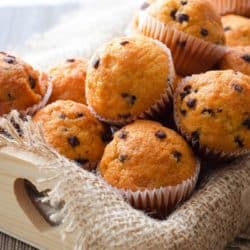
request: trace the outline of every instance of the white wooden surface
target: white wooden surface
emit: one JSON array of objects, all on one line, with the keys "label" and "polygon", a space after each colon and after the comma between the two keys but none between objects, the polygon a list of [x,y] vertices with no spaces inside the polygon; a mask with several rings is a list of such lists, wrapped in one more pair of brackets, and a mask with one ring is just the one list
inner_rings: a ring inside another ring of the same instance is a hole
[{"label": "white wooden surface", "polygon": [[13,0],[0,0],[0,50],[7,51],[14,51],[20,50],[27,40],[34,34],[43,32],[53,27],[57,23],[58,23],[62,15],[79,8],[80,4],[80,0]]}]

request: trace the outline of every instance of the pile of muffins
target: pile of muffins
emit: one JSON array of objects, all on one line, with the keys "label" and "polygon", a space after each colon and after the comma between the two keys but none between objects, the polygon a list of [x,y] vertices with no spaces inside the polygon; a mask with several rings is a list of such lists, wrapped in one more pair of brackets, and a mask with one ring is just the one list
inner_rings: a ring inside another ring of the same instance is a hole
[{"label": "pile of muffins", "polygon": [[195,187],[200,171],[200,160],[214,163],[230,161],[250,153],[250,18],[250,0],[148,0],[138,10],[127,29],[129,35],[116,38],[100,47],[89,60],[82,58],[70,58],[46,72],[39,72],[23,61],[6,53],[0,53],[0,115],[4,115],[15,109],[25,114],[33,116],[33,121],[40,124],[47,142],[62,154],[83,168],[94,172],[125,197],[132,206],[162,219],[172,210],[191,195]]}]

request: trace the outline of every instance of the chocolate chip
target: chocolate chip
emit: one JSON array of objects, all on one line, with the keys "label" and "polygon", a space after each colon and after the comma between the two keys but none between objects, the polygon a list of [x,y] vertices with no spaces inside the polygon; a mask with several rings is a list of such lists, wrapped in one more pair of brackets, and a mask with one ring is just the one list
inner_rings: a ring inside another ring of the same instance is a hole
[{"label": "chocolate chip", "polygon": [[15,63],[15,59],[12,57],[8,56],[3,59],[6,63],[10,64],[14,64]]},{"label": "chocolate chip", "polygon": [[72,147],[76,147],[80,145],[80,143],[79,139],[75,136],[71,136],[69,137],[68,138],[68,142]]},{"label": "chocolate chip", "polygon": [[184,116],[186,116],[187,111],[184,109],[180,109],[180,113]]},{"label": "chocolate chip", "polygon": [[178,14],[177,19],[179,23],[188,22],[189,20],[189,16],[187,14],[181,13],[182,14]]},{"label": "chocolate chip", "polygon": [[29,82],[29,86],[30,84],[31,89],[34,89],[36,85],[36,79],[31,76],[29,76],[28,80]]},{"label": "chocolate chip", "polygon": [[249,63],[250,63],[250,54],[246,54],[241,57],[244,61],[245,61]]},{"label": "chocolate chip", "polygon": [[62,113],[62,114],[59,115],[59,118],[64,120],[65,118],[66,120],[66,115]]},{"label": "chocolate chip", "polygon": [[71,63],[75,62],[75,59],[71,58],[69,59],[68,59],[65,61]]},{"label": "chocolate chip", "polygon": [[191,93],[191,87],[192,86],[188,85],[184,87],[184,91],[180,93],[181,100],[182,100],[188,95]]},{"label": "chocolate chip", "polygon": [[182,153],[180,153],[180,152],[175,150],[175,151],[172,152],[173,157],[175,158],[177,162],[181,162],[180,161],[182,157]]},{"label": "chocolate chip", "polygon": [[76,118],[80,118],[84,116],[84,114],[82,113],[77,113],[76,116]]},{"label": "chocolate chip", "polygon": [[186,103],[189,108],[195,108],[197,101],[195,98],[189,98]]},{"label": "chocolate chip", "polygon": [[118,114],[118,117],[122,119],[127,119],[132,116],[131,115],[130,113],[126,113],[124,114]]},{"label": "chocolate chip", "polygon": [[195,88],[194,93],[198,93],[198,89],[196,89]]},{"label": "chocolate chip", "polygon": [[78,158],[74,159],[75,162],[81,165],[83,165],[89,162],[89,160],[84,158]]},{"label": "chocolate chip", "polygon": [[121,96],[126,99],[126,100],[130,105],[134,105],[137,98],[135,95],[132,95],[128,93],[122,93]]},{"label": "chocolate chip", "polygon": [[203,37],[206,37],[208,34],[208,30],[204,28],[201,28],[200,33]]},{"label": "chocolate chip", "polygon": [[125,155],[121,154],[120,156],[119,154],[118,160],[123,163],[126,162],[124,161],[128,159],[128,155]]},{"label": "chocolate chip", "polygon": [[245,119],[242,123],[243,127],[244,126],[248,129],[250,129],[250,117],[249,117]]},{"label": "chocolate chip", "polygon": [[92,65],[96,70],[98,68],[100,63],[100,59],[99,58],[95,58],[92,63]]},{"label": "chocolate chip", "polygon": [[128,132],[124,130],[121,130],[118,136],[120,139],[126,139],[128,135]]},{"label": "chocolate chip", "polygon": [[165,139],[166,137],[166,136],[165,132],[158,130],[159,131],[155,132],[155,136],[160,139]]},{"label": "chocolate chip", "polygon": [[144,2],[141,6],[140,9],[143,10],[147,9],[150,5],[148,2]]},{"label": "chocolate chip", "polygon": [[225,27],[224,28],[225,33],[226,32],[232,29],[230,28],[232,27],[227,26]]},{"label": "chocolate chip", "polygon": [[242,138],[238,135],[236,137],[235,135],[234,141],[237,145],[239,148],[243,148],[244,147],[244,143]]},{"label": "chocolate chip", "polygon": [[186,5],[188,2],[184,0],[182,1],[181,2],[182,5]]},{"label": "chocolate chip", "polygon": [[195,132],[194,130],[191,134],[192,140],[195,141],[199,142],[200,137],[200,133],[197,129]]},{"label": "chocolate chip", "polygon": [[124,45],[129,44],[129,41],[123,41],[120,43],[122,46],[126,46]]},{"label": "chocolate chip", "polygon": [[234,90],[240,93],[244,90],[243,89],[239,84],[235,83],[233,83],[232,86]]},{"label": "chocolate chip", "polygon": [[208,108],[204,108],[201,112],[201,114],[208,114],[213,117],[215,116],[215,111],[211,110],[213,109]]},{"label": "chocolate chip", "polygon": [[184,48],[186,45],[186,41],[184,40],[182,41],[178,40],[177,42],[177,46],[182,47],[180,48]]},{"label": "chocolate chip", "polygon": [[176,20],[176,14],[178,10],[177,9],[173,9],[170,13],[170,17],[171,16],[173,20]]},{"label": "chocolate chip", "polygon": [[15,99],[13,95],[10,93],[9,94],[8,92],[7,97],[9,101],[13,101]]}]

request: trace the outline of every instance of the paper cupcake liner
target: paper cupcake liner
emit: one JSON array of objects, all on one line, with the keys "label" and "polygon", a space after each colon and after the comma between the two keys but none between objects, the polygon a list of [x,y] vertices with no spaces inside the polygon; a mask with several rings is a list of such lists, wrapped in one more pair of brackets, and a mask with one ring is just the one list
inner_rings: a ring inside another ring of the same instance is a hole
[{"label": "paper cupcake liner", "polygon": [[157,189],[140,191],[134,191],[118,189],[116,188],[123,196],[127,202],[131,204],[134,208],[138,209],[143,210],[148,213],[155,217],[159,218],[163,218],[167,215],[182,202],[188,198],[189,198],[193,191],[197,182],[200,170],[200,162],[197,158],[197,163],[196,170],[193,176],[188,179],[183,181],[179,184],[175,186],[171,186],[163,187]]},{"label": "paper cupcake liner", "polygon": [[221,15],[230,14],[236,14],[250,17],[250,1],[248,0],[210,0],[210,1],[215,7]]},{"label": "paper cupcake liner", "polygon": [[210,69],[224,56],[225,52],[224,46],[217,45],[203,40],[190,35],[178,30],[170,25],[166,25],[142,11],[138,14],[138,31],[144,35],[158,40],[165,44],[171,51],[173,56],[174,64],[176,68],[177,73],[181,75],[187,75],[204,72]]},{"label": "paper cupcake liner", "polygon": [[169,75],[168,80],[166,84],[166,90],[161,96],[153,105],[143,112],[142,112],[138,115],[134,115],[127,118],[121,119],[111,120],[104,117],[98,114],[93,108],[90,103],[88,103],[88,107],[92,114],[96,117],[101,121],[105,122],[111,125],[118,126],[122,126],[132,122],[135,120],[140,119],[151,119],[163,112],[166,111],[168,106],[172,105],[173,93],[172,87],[174,83],[175,77],[175,70],[170,50],[163,44],[160,42],[156,40],[152,39],[155,43],[163,49],[168,56],[169,60],[169,66],[168,64],[169,71]]},{"label": "paper cupcake liner", "polygon": [[[40,102],[30,107],[25,110],[20,112],[23,115],[29,115],[31,116],[46,105],[48,102],[52,93],[53,87],[52,83],[48,80],[48,84],[46,93],[45,93]],[[41,76],[40,79],[41,81],[45,81]],[[46,80],[47,82],[47,79]]]},{"label": "paper cupcake liner", "polygon": [[177,91],[174,98],[174,118],[177,129],[180,133],[186,140],[200,157],[205,159],[209,161],[220,162],[224,162],[233,160],[239,157],[250,153],[250,150],[246,149],[242,149],[241,151],[233,152],[226,152],[210,148],[207,146],[200,143],[200,141],[193,139],[192,136],[183,129],[180,124],[180,119],[177,112],[176,113],[176,109],[177,103],[176,105],[177,95]]}]

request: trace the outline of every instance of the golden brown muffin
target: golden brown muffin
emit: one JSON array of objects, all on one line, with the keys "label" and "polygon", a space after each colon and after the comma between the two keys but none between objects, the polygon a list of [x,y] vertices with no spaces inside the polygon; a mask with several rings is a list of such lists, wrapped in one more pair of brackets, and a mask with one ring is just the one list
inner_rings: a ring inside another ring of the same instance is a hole
[{"label": "golden brown muffin", "polygon": [[85,93],[85,88],[86,72],[88,64],[88,60],[84,58],[75,59],[71,58],[73,59],[68,59],[63,63],[57,66],[50,69],[49,74],[48,74],[53,85],[53,91],[49,103],[53,102],[57,100],[70,100],[81,103],[86,104]]},{"label": "golden brown muffin", "polygon": [[222,21],[225,33],[226,41],[226,45],[231,46],[250,46],[250,19],[245,17],[234,15],[227,15],[222,17]]},{"label": "golden brown muffin", "polygon": [[169,86],[174,78],[175,74],[170,53],[164,45],[158,45],[157,41],[141,36],[135,37],[125,37],[117,38],[106,44],[97,51],[93,57],[87,71],[86,88],[86,96],[88,104],[100,119],[113,123],[123,123],[129,120],[133,120],[144,112],[148,111],[153,105],[162,100],[166,93],[171,91]]},{"label": "golden brown muffin", "polygon": [[176,75],[175,80],[173,86],[173,91],[175,91],[178,86],[181,82],[183,78],[183,77],[177,74]]},{"label": "golden brown muffin", "polygon": [[242,72],[242,73],[250,76],[250,46],[243,46],[239,47],[233,47],[229,49],[227,53],[222,60],[220,64],[220,68],[223,69],[231,69],[233,70]]},{"label": "golden brown muffin", "polygon": [[82,165],[90,164],[98,162],[101,158],[103,153],[106,142],[106,131],[102,124],[91,114],[86,106],[82,104],[71,101],[59,100],[49,105],[37,112],[33,119],[33,121],[41,123],[46,141],[58,150],[61,154]]},{"label": "golden brown muffin", "polygon": [[145,11],[149,15],[155,18],[163,23],[163,24],[170,25],[181,31],[193,36],[199,38],[203,40],[217,44],[224,44],[224,34],[222,25],[221,20],[219,15],[212,4],[205,0],[159,0],[150,5]]},{"label": "golden brown muffin", "polygon": [[[33,69],[31,66],[20,59],[6,53],[0,51],[0,115],[8,113],[13,109],[16,109],[20,111],[23,111],[32,106],[40,102],[42,98],[45,93],[47,86],[46,76],[40,77],[39,72]],[[42,80],[41,78],[46,78]]]},{"label": "golden brown muffin", "polygon": [[206,148],[213,152],[223,152],[230,156],[236,156],[250,150],[250,77],[239,72],[235,72],[231,70],[223,71],[211,71],[206,73],[185,78],[183,83],[177,89],[175,96],[175,110],[174,108],[176,122],[179,129],[186,138],[199,150]]},{"label": "golden brown muffin", "polygon": [[122,189],[135,191],[139,190],[152,189],[169,186],[175,186],[184,181],[190,178],[195,174],[197,161],[192,151],[184,139],[175,132],[155,122],[143,120],[138,120],[131,124],[124,127],[119,131],[115,133],[113,140],[107,146],[99,166],[99,170],[104,179],[113,186]]}]

